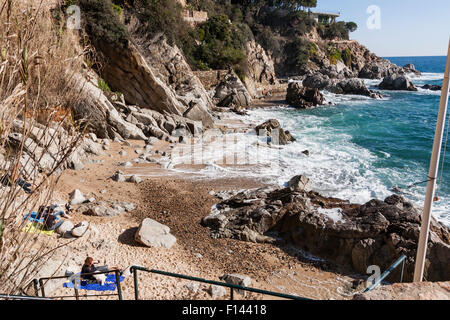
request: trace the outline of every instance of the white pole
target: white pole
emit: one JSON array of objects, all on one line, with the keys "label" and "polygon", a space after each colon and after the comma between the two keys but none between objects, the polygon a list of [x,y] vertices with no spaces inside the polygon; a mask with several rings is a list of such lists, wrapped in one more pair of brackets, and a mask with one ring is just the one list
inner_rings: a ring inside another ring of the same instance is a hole
[{"label": "white pole", "polygon": [[450,54],[450,39],[449,44],[446,67],[445,71],[440,104],[438,119],[436,127],[433,149],[430,166],[429,177],[424,208],[422,218],[422,223],[418,247],[414,277],[414,282],[419,282],[423,281],[424,270],[426,258],[427,245],[428,241],[433,201],[434,201],[435,191],[440,159],[442,145],[442,141],[445,127],[445,120],[447,112],[449,92]]}]

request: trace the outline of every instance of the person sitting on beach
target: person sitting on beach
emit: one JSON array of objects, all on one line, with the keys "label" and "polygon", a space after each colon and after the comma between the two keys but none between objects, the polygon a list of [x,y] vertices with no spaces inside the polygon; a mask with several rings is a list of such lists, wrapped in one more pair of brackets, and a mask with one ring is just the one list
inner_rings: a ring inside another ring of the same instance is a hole
[{"label": "person sitting on beach", "polygon": [[53,205],[53,206],[42,209],[42,207],[39,208],[38,217],[39,220],[41,216],[44,218],[44,227],[47,231],[51,231],[55,230],[61,226],[64,222],[64,220],[57,222],[59,216],[69,219],[73,218],[66,213],[67,212],[61,211],[54,213],[55,205]]},{"label": "person sitting on beach", "polygon": [[[32,186],[32,184],[20,178],[14,179],[14,174],[12,175],[7,174],[9,173],[3,173],[3,174],[0,179],[0,183],[4,186],[6,187],[10,187],[15,183],[22,188],[25,192],[29,194],[33,193],[34,192],[30,189]],[[21,166],[20,164],[19,169]]]},{"label": "person sitting on beach", "polygon": [[91,257],[87,257],[83,266],[82,265],[81,275],[82,279],[96,282],[98,279],[95,278],[94,275],[83,275],[86,274],[98,272],[118,271],[122,271],[117,267],[115,266],[111,267],[107,266],[108,265],[96,267],[95,264],[99,264],[101,262],[97,261],[93,261],[95,260]]}]

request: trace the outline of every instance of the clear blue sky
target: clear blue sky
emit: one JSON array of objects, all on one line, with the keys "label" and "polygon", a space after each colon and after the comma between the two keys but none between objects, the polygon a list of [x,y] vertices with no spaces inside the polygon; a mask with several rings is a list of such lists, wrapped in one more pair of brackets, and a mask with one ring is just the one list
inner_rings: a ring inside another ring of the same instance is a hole
[{"label": "clear blue sky", "polygon": [[[351,34],[351,39],[357,40],[378,55],[387,57],[396,56],[446,56],[450,34],[450,0],[430,0],[426,1],[412,0],[318,0],[318,7],[312,10],[328,10],[341,12],[341,20],[356,22],[359,27],[357,31]],[[367,26],[367,21],[370,15],[365,12],[370,5],[377,5],[381,10],[381,30],[370,30]]]}]

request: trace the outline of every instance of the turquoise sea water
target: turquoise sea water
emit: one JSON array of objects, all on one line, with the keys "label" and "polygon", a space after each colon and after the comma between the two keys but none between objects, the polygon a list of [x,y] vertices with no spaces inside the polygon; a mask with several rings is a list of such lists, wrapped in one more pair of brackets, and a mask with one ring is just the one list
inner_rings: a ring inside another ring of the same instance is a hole
[{"label": "turquoise sea water", "polygon": [[[403,92],[381,91],[387,97],[383,100],[374,100],[356,96],[341,96],[325,93],[327,100],[336,104],[305,111],[288,108],[274,108],[252,111],[246,120],[255,123],[272,118],[278,119],[285,129],[289,130],[299,141],[282,150],[282,171],[275,176],[281,184],[296,174],[304,174],[310,177],[318,190],[326,194],[343,198],[359,203],[363,203],[373,198],[383,199],[393,193],[392,187],[397,186],[403,189],[405,196],[421,207],[423,203],[426,184],[407,189],[412,184],[427,179],[440,97],[440,92],[421,90],[417,92]],[[411,62],[423,73],[421,77],[413,77],[413,82],[418,85],[429,84],[442,84],[443,74],[445,70],[445,57],[403,57],[399,58],[387,58],[392,62],[401,66]],[[439,195],[440,201],[435,204],[434,214],[438,219],[450,225],[450,149],[444,167],[444,173]],[[300,152],[306,149],[310,151],[311,157],[306,157]],[[368,85],[373,88],[380,81],[367,81]]]}]

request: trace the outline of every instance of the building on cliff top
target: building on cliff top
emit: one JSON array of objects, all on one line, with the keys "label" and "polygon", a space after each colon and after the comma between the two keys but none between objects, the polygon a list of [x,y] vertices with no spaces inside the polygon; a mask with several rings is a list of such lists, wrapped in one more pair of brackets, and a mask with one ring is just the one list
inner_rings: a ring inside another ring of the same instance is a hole
[{"label": "building on cliff top", "polygon": [[182,12],[183,19],[192,25],[195,25],[203,23],[207,21],[208,19],[208,13],[204,11],[195,11],[184,9]]},{"label": "building on cliff top", "polygon": [[177,0],[182,7],[183,8],[182,15],[183,19],[193,26],[206,22],[208,19],[208,13],[204,11],[200,11],[192,10],[188,9],[187,6],[186,0]]},{"label": "building on cliff top", "polygon": [[337,18],[340,17],[340,13],[338,12],[318,12],[310,11],[309,13],[311,17],[317,21],[318,23],[323,24],[335,23]]}]

